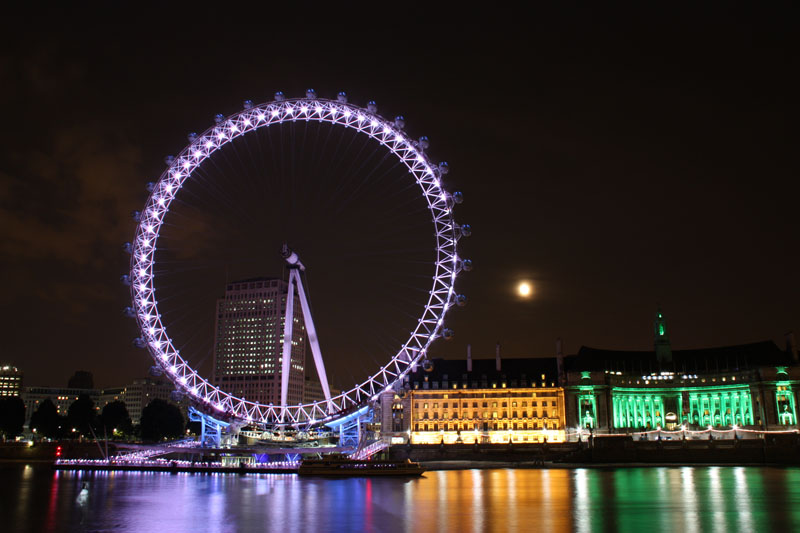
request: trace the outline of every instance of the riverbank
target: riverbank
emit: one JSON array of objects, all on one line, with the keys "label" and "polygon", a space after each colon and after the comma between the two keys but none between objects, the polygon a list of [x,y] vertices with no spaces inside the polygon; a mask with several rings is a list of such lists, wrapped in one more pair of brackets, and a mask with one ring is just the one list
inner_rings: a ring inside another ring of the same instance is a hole
[{"label": "riverbank", "polygon": [[[96,442],[65,441],[56,442],[39,442],[32,445],[26,442],[3,443],[0,447],[0,462],[18,462],[25,463],[54,462],[57,458],[86,459],[102,459],[106,452],[100,448]],[[108,453],[113,455],[117,451],[114,443],[108,443]]]},{"label": "riverbank", "polygon": [[53,464],[53,469],[71,471],[108,471],[141,472],[187,473],[200,474],[293,474],[298,472],[298,465],[274,466],[243,465],[239,466],[224,466],[220,464],[192,463],[181,461],[144,461],[138,464],[105,462],[73,461],[58,461]]},{"label": "riverbank", "polygon": [[[558,468],[715,465],[800,465],[800,438],[795,435],[779,435],[764,439],[634,441],[629,436],[611,437],[596,437],[590,442],[555,443],[424,445],[395,445],[382,454],[387,459],[397,461],[408,459],[422,464],[431,470],[506,468]],[[94,442],[65,441],[58,443],[38,443],[33,446],[23,443],[8,443],[0,446],[0,462],[21,463],[53,463],[57,458],[90,462],[103,458],[106,451]],[[218,453],[191,455],[175,453],[162,458],[180,463],[221,462]],[[112,468],[116,470],[136,470],[121,463]],[[108,443],[109,456],[115,455],[117,450],[113,443]],[[158,465],[157,471],[171,471],[169,467]],[[240,472],[239,467],[232,467],[232,472]],[[237,454],[235,447],[230,453]]]},{"label": "riverbank", "polygon": [[441,465],[448,470],[462,464],[481,465],[513,465],[520,468],[542,467],[546,465],[571,467],[623,465],[800,465],[800,438],[793,434],[772,436],[766,439],[635,441],[629,436],[611,437],[598,437],[589,442],[557,443],[424,445],[405,445],[393,446],[389,451],[389,457],[393,460],[403,460],[408,459],[428,465]]}]

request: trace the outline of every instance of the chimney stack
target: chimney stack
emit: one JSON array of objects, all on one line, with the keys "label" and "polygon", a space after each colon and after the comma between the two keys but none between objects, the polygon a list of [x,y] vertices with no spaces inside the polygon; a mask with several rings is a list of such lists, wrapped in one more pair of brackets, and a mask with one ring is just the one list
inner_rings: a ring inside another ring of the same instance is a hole
[{"label": "chimney stack", "polygon": [[499,341],[496,345],[496,369],[498,372],[501,371],[501,366],[500,349],[500,345]]},{"label": "chimney stack", "polygon": [[471,344],[467,344],[467,372],[472,372],[472,361],[471,348]]},{"label": "chimney stack", "polygon": [[798,351],[794,332],[790,331],[785,335],[787,352],[791,355],[793,362],[797,363],[799,359],[798,356]]}]

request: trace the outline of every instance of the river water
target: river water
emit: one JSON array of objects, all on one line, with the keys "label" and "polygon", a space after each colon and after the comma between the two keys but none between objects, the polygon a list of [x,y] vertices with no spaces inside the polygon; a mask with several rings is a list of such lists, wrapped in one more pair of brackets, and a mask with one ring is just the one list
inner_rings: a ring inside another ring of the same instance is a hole
[{"label": "river water", "polygon": [[0,531],[140,531],[144,532],[329,531],[421,532],[434,531],[611,531],[652,533],[659,531],[703,532],[800,531],[800,468],[742,467],[663,467],[591,469],[515,469],[432,471],[417,479],[342,479],[300,478],[295,475],[273,475],[55,472],[45,465],[0,464]]}]

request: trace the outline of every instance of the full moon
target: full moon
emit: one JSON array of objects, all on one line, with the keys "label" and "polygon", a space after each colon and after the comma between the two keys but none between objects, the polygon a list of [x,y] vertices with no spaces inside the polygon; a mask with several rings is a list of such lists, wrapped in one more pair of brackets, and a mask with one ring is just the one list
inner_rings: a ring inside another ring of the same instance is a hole
[{"label": "full moon", "polygon": [[532,295],[533,289],[532,285],[528,282],[523,281],[519,283],[517,287],[517,291],[520,296],[524,298],[528,298]]}]

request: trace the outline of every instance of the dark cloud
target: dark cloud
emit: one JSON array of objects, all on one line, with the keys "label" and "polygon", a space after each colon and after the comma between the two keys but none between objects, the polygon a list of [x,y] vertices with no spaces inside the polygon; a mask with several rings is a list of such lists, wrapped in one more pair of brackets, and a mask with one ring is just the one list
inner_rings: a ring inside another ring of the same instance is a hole
[{"label": "dark cloud", "polygon": [[46,146],[12,154],[14,174],[4,173],[2,177],[4,201],[0,207],[0,223],[8,231],[0,246],[0,253],[5,255],[6,263],[45,259],[61,262],[66,266],[87,266],[97,269],[107,266],[106,254],[97,254],[97,248],[110,248],[119,244],[124,236],[129,233],[129,225],[124,213],[129,204],[139,172],[139,151],[103,124],[85,124],[53,132]]}]

